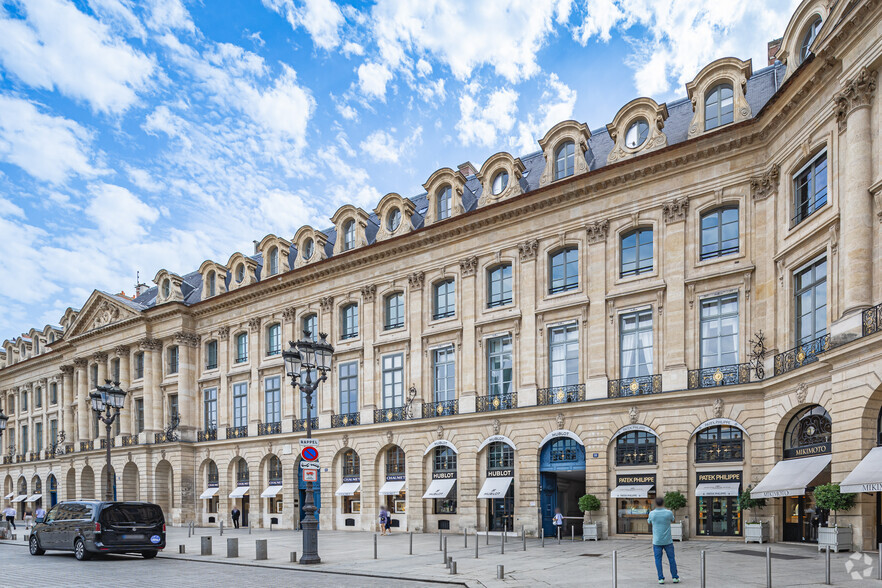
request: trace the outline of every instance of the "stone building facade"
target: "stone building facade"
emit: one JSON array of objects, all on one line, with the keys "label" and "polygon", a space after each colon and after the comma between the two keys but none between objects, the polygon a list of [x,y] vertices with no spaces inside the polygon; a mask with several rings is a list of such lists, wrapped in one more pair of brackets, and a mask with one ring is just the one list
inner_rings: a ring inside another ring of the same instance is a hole
[{"label": "stone building facade", "polygon": [[[882,307],[882,107],[876,85],[882,54],[882,7],[878,1],[803,1],[784,33],[777,62],[756,72],[750,62],[727,57],[707,65],[687,87],[688,98],[663,105],[644,97],[626,104],[609,124],[595,131],[576,121],[561,121],[539,141],[540,152],[520,157],[499,152],[477,169],[469,163],[433,172],[419,197],[384,196],[373,213],[344,205],[325,231],[303,226],[290,240],[268,234],[250,255],[235,253],[226,264],[210,261],[184,276],[163,270],[133,298],[98,291],[54,325],[5,342],[0,357],[0,407],[9,418],[0,470],[3,498],[18,505],[104,495],[104,427],[96,425],[87,396],[97,383],[115,378],[129,395],[112,438],[113,489],[117,498],[157,501],[173,524],[219,522],[236,503],[255,526],[295,527],[300,517],[299,446],[307,410],[286,379],[280,350],[304,331],[328,333],[335,350],[331,371],[311,412],[320,446],[320,527],[373,529],[381,503],[390,506],[396,526],[412,531],[546,529],[556,506],[581,530],[576,498],[588,492],[601,498],[603,534],[626,536],[647,532],[644,512],[650,498],[677,489],[689,499],[683,518],[688,534],[741,536],[747,517],[768,521],[773,540],[813,540],[823,517],[814,506],[810,488],[826,481],[842,482],[882,440]],[[854,526],[856,544],[871,548],[880,538],[880,493],[867,490],[839,521]],[[734,495],[749,487],[770,498],[761,513],[740,513]],[[810,478],[783,489],[772,469]]]}]

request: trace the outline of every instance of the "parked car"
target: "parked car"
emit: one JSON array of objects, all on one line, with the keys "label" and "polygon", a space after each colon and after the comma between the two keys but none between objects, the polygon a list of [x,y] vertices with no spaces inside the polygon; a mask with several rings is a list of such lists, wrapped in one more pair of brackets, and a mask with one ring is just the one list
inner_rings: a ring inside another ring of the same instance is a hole
[{"label": "parked car", "polygon": [[93,554],[106,553],[139,553],[146,559],[154,558],[166,543],[164,514],[158,505],[144,502],[108,502],[93,500],[59,502],[42,518],[38,518],[29,540],[30,555],[43,555],[46,550],[56,550],[73,551],[77,560],[88,560]]}]

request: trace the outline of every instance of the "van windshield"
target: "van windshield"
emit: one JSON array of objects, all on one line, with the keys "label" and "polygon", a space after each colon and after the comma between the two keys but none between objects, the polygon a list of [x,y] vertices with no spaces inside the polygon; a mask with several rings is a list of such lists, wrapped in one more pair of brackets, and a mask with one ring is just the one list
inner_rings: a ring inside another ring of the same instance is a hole
[{"label": "van windshield", "polygon": [[164,521],[163,513],[159,507],[155,505],[123,505],[112,505],[104,509],[101,514],[101,519],[105,524],[122,525],[161,525]]}]

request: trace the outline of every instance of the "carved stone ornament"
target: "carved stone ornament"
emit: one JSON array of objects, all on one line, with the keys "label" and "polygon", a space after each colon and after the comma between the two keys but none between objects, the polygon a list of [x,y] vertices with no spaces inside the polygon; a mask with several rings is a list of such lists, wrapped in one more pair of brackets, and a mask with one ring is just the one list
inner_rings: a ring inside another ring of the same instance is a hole
[{"label": "carved stone ornament", "polygon": [[349,436],[348,434],[344,434],[341,441],[343,447],[348,447],[349,443]]},{"label": "carved stone ornament", "polygon": [[320,299],[319,302],[320,307],[323,312],[328,312],[332,309],[334,300],[333,296],[325,296]]},{"label": "carved stone ornament", "polygon": [[714,401],[712,410],[714,418],[718,419],[722,417],[723,411],[723,406],[724,404],[722,398],[718,398]]},{"label": "carved stone ornament", "polygon": [[750,188],[752,199],[756,201],[765,199],[769,196],[777,192],[779,183],[780,170],[778,164],[773,164],[763,175],[750,178]]},{"label": "carved stone ornament", "polygon": [[499,435],[500,427],[500,421],[497,419],[493,419],[491,422],[492,429],[494,435]]},{"label": "carved stone ornament", "polygon": [[688,198],[682,197],[667,201],[663,205],[663,214],[665,222],[668,224],[675,222],[685,221],[688,210]]},{"label": "carved stone ornament", "polygon": [[425,275],[423,271],[417,271],[419,272],[414,272],[408,275],[408,283],[410,288],[415,289],[422,289],[424,285]]},{"label": "carved stone ornament", "polygon": [[391,430],[390,430],[386,432],[386,436],[387,442],[388,444],[392,444],[393,440],[393,434]]},{"label": "carved stone ornament", "polygon": [[532,239],[518,244],[519,258],[521,262],[531,261],[536,259],[538,251],[538,247],[539,243],[537,239]]},{"label": "carved stone ornament", "polygon": [[443,439],[444,435],[444,429],[442,425],[439,425],[436,430],[437,439],[439,440]]},{"label": "carved stone ornament", "polygon": [[230,330],[230,326],[223,326],[218,329],[218,338],[221,340],[227,340],[229,335]]},{"label": "carved stone ornament", "polygon": [[636,424],[639,418],[639,411],[636,406],[632,406],[629,410],[629,420],[631,424]]},{"label": "carved stone ornament", "polygon": [[476,256],[472,256],[459,261],[460,269],[463,277],[466,277],[475,275],[477,268],[478,260]]},{"label": "carved stone ornament", "polygon": [[556,416],[557,429],[563,429],[564,423],[564,417],[563,413],[558,413]]},{"label": "carved stone ornament", "polygon": [[362,298],[365,303],[374,302],[376,293],[376,285],[366,285],[361,288],[361,294]]},{"label": "carved stone ornament", "polygon": [[283,310],[282,315],[283,319],[287,322],[293,322],[295,318],[296,314],[296,307],[289,307]]},{"label": "carved stone ornament", "polygon": [[119,307],[104,299],[100,304],[96,312],[96,315],[93,321],[92,326],[93,329],[105,326],[118,320],[120,316],[120,311]]},{"label": "carved stone ornament", "polygon": [[593,244],[605,242],[608,236],[609,228],[609,221],[605,219],[596,221],[588,225],[586,231],[587,229],[588,240],[589,244]]},{"label": "carved stone ornament", "polygon": [[115,347],[114,352],[118,357],[124,357],[128,356],[130,352],[130,348],[127,346],[119,346]]},{"label": "carved stone ornament", "polygon": [[251,332],[255,332],[259,331],[261,324],[261,318],[252,318],[248,320],[248,327]]},{"label": "carved stone ornament", "polygon": [[191,347],[195,348],[199,346],[201,338],[199,335],[193,333],[179,332],[174,335],[174,339],[177,344],[183,346]]},{"label": "carved stone ornament", "polygon": [[834,96],[834,112],[841,132],[847,128],[847,118],[855,109],[871,105],[875,92],[878,72],[863,67],[855,78],[845,83],[843,90]]},{"label": "carved stone ornament", "polygon": [[106,362],[108,358],[108,354],[105,352],[96,352],[92,357],[92,358],[95,362],[102,363]]},{"label": "carved stone ornament", "polygon": [[72,375],[74,370],[74,366],[72,365],[64,365],[60,366],[60,371],[61,371],[63,375],[67,375],[68,376]]},{"label": "carved stone ornament", "polygon": [[805,403],[807,395],[808,390],[808,386],[803,382],[798,385],[796,391],[796,395],[797,403],[801,404]]}]

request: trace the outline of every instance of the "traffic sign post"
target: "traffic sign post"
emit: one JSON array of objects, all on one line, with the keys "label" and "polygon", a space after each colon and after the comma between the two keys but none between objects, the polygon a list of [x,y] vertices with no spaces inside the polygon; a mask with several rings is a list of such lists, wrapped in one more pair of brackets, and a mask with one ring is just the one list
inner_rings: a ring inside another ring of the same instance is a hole
[{"label": "traffic sign post", "polygon": [[319,440],[317,439],[306,438],[302,438],[298,441],[301,446],[313,446],[318,447],[319,445]]},{"label": "traffic sign post", "polygon": [[306,446],[301,449],[301,456],[303,460],[310,462],[316,461],[319,455],[316,447],[312,446]]},{"label": "traffic sign post", "polygon": [[318,482],[318,469],[302,469],[302,478],[304,482]]}]

